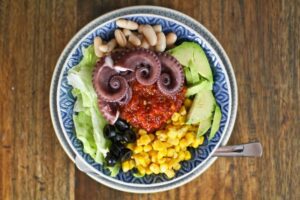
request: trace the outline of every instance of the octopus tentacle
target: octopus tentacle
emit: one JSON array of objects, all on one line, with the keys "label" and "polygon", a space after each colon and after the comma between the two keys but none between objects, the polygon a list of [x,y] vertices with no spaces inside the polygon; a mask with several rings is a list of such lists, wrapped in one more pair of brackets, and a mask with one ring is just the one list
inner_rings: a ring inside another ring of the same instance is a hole
[{"label": "octopus tentacle", "polygon": [[119,107],[117,103],[113,102],[107,102],[99,98],[98,101],[99,108],[104,117],[108,122],[110,124],[114,124],[118,118],[120,114],[119,109]]},{"label": "octopus tentacle", "polygon": [[132,81],[136,78],[137,81],[144,85],[151,85],[155,83],[158,79],[161,71],[161,65],[157,56],[155,53],[147,49],[141,48],[133,48],[135,49],[130,49],[123,53],[123,55],[118,59],[116,63],[121,66],[136,71],[135,73],[131,72],[126,72],[122,74],[128,81]]},{"label": "octopus tentacle", "polygon": [[125,78],[121,76],[119,76],[117,72],[113,69],[107,66],[103,65],[98,65],[94,71],[93,74],[93,85],[98,96],[100,98],[106,101],[111,102],[116,102],[120,100],[125,97],[127,91],[129,86]]},{"label": "octopus tentacle", "polygon": [[172,56],[166,53],[159,53],[158,56],[162,66],[161,74],[157,82],[157,85],[159,89],[163,94],[168,95],[173,95],[177,93],[182,89],[184,82],[184,73],[181,64]]}]

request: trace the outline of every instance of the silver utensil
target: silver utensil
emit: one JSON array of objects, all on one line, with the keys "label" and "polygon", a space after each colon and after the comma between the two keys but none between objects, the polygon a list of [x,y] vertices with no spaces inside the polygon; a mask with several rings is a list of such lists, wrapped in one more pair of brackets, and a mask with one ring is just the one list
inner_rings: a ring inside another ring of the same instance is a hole
[{"label": "silver utensil", "polygon": [[[241,145],[225,146],[220,147],[214,152],[213,156],[216,157],[261,157],[263,152],[261,143],[257,142],[253,142],[255,143],[239,144]],[[99,175],[91,170],[85,163],[81,157],[76,156],[75,161],[75,163],[78,169],[82,171],[91,175],[95,175],[99,176]]]},{"label": "silver utensil", "polygon": [[263,152],[261,143],[257,142],[253,142],[255,143],[239,144],[241,145],[225,146],[220,147],[214,152],[213,156],[218,157],[257,157],[261,157]]}]

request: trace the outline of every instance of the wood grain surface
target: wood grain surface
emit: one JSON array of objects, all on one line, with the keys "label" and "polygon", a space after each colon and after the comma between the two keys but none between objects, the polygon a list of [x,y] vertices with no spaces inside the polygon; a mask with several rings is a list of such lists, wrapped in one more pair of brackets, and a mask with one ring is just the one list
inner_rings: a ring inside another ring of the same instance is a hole
[{"label": "wood grain surface", "polygon": [[[129,0],[125,1],[105,0],[101,1],[59,0],[44,0],[20,1],[0,0],[0,199],[110,199],[248,199],[300,199],[300,74],[300,0],[278,0],[272,1],[244,0],[192,0],[188,1],[170,0]],[[76,169],[59,144],[52,127],[49,111],[49,87],[55,64],[64,47],[72,36],[89,21],[109,11],[126,6],[139,4],[158,5],[178,10],[189,15],[199,21],[211,31],[224,47],[234,67],[239,90],[239,104],[237,120],[229,145],[259,140],[262,144],[265,151],[261,159],[245,158],[220,158],[202,175],[186,185],[170,191],[154,194],[133,194],[120,192],[106,187],[94,181]]]}]

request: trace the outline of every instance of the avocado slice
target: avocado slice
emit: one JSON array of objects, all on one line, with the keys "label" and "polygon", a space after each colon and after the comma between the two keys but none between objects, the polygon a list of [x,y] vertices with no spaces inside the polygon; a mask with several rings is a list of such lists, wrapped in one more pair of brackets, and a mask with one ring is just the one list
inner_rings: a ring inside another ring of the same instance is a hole
[{"label": "avocado slice", "polygon": [[198,93],[197,93],[194,99],[190,109],[187,115],[187,124],[196,124],[212,116],[212,112],[214,111],[215,101],[212,91],[208,90],[202,90]]},{"label": "avocado slice", "polygon": [[168,51],[173,56],[183,65],[195,69],[195,71],[208,80],[212,82],[213,80],[212,72],[207,58],[205,53],[201,47],[197,43],[191,42],[183,42],[182,44]]},{"label": "avocado slice", "polygon": [[184,67],[184,71],[186,80],[188,85],[194,84],[193,83],[193,81],[191,72],[189,68],[188,67]]},{"label": "avocado slice", "polygon": [[185,95],[187,97],[194,95],[198,93],[202,90],[211,90],[213,89],[213,85],[212,82],[210,82],[206,80],[203,81],[198,83],[192,86],[188,87],[188,88]]},{"label": "avocado slice", "polygon": [[215,109],[214,116],[213,115],[213,120],[210,133],[209,136],[209,140],[210,140],[214,137],[216,133],[219,129],[222,115],[220,107],[217,105]]},{"label": "avocado slice", "polygon": [[192,79],[192,83],[194,84],[199,82],[200,80],[199,74],[197,70],[197,68],[195,68],[193,63],[191,59],[189,62],[188,68],[190,69]]},{"label": "avocado slice", "polygon": [[212,120],[212,118],[207,118],[209,119],[206,119],[200,122],[199,125],[197,132],[197,137],[199,137],[203,135],[208,131],[211,126]]}]

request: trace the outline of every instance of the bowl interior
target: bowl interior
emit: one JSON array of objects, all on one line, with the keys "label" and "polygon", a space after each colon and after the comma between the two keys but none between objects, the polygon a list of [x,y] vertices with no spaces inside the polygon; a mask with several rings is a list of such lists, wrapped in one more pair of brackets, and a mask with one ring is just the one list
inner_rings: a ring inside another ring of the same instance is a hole
[{"label": "bowl interior", "polygon": [[[125,173],[121,171],[113,180],[140,185],[146,185],[173,181],[182,177],[186,174],[191,172],[197,167],[201,166],[210,156],[213,150],[218,145],[223,133],[223,131],[229,121],[229,117],[231,110],[231,94],[229,91],[229,84],[226,72],[222,63],[207,41],[201,36],[194,31],[183,24],[177,22],[172,19],[159,16],[143,14],[143,15],[133,14],[124,17],[140,24],[161,24],[164,32],[174,32],[177,34],[179,41],[193,41],[199,44],[204,50],[209,60],[214,76],[215,83],[213,89],[214,94],[222,112],[222,117],[219,131],[211,141],[205,140],[203,145],[196,149],[192,149],[192,160],[182,162],[182,166],[174,178],[170,180],[164,175],[147,175],[142,178],[138,178],[134,177],[131,171]],[[98,25],[96,28],[87,31],[86,35],[80,40],[66,60],[60,79],[58,95],[58,108],[63,131],[72,147],[89,165],[108,178],[112,178],[109,175],[109,171],[100,164],[95,162],[88,154],[84,153],[82,144],[76,137],[72,116],[73,114],[73,107],[76,100],[71,93],[72,88],[67,81],[67,71],[78,64],[82,58],[82,49],[87,47],[92,44],[94,37],[99,36],[105,40],[108,40],[113,37],[113,33],[116,27],[115,20],[111,20],[106,23]]]}]

